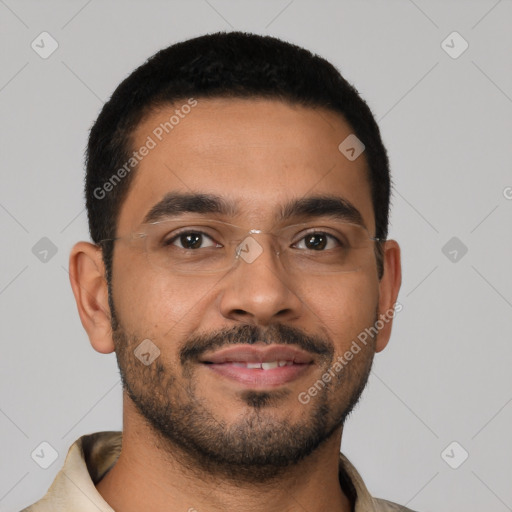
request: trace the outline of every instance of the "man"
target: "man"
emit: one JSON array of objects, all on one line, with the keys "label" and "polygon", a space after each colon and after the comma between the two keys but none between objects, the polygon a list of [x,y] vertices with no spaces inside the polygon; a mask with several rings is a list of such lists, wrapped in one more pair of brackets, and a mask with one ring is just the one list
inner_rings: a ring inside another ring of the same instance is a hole
[{"label": "man", "polygon": [[228,510],[373,511],[409,510],[370,495],[356,469],[339,451],[344,421],[357,402],[368,379],[374,354],[386,348],[401,280],[399,245],[387,237],[390,184],[388,161],[377,126],[367,105],[331,64],[305,50],[273,38],[234,32],[197,37],[162,50],[137,69],[118,87],[92,127],[87,152],[86,197],[92,243],[76,243],[70,257],[70,277],[80,316],[95,351],[116,354],[123,383],[123,432],[102,432],[81,437],[72,447],[48,494],[27,511],[224,511]]}]

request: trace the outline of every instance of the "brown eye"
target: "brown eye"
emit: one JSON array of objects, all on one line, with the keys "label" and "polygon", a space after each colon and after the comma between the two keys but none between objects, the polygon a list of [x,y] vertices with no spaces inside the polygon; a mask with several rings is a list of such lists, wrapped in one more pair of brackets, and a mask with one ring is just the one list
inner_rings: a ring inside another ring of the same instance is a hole
[{"label": "brown eye", "polygon": [[191,249],[196,249],[200,247],[202,242],[202,235],[198,233],[194,233],[190,234],[186,234],[180,235],[179,240],[181,244],[184,248]]},{"label": "brown eye", "polygon": [[322,250],[326,247],[327,243],[327,239],[326,235],[322,234],[311,234],[313,235],[308,235],[304,238],[305,242],[305,246],[309,249],[316,250]]},{"label": "brown eye", "polygon": [[303,237],[300,241],[295,244],[295,248],[304,249],[315,251],[322,251],[326,249],[331,249],[335,247],[340,245],[339,241],[334,236],[324,232],[312,232]]},{"label": "brown eye", "polygon": [[165,246],[175,245],[183,249],[200,249],[206,247],[218,246],[209,236],[204,233],[197,231],[187,231],[176,235],[165,242]]}]

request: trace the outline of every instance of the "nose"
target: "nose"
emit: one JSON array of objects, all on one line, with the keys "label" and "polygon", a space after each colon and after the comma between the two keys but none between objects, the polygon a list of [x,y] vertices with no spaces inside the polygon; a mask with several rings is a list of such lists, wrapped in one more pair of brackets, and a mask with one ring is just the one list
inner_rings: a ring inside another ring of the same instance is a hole
[{"label": "nose", "polygon": [[295,283],[291,281],[290,276],[282,265],[276,253],[269,244],[264,242],[264,238],[250,234],[237,248],[238,257],[235,266],[223,282],[224,287],[220,303],[221,314],[226,318],[264,326],[277,321],[292,320],[299,317],[304,306],[297,293],[298,288],[295,275]]}]

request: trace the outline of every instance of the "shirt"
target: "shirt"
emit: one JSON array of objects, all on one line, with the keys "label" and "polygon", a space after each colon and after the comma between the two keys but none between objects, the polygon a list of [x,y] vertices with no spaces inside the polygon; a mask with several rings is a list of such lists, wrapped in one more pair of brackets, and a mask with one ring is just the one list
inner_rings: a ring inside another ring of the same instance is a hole
[{"label": "shirt", "polygon": [[[95,486],[115,464],[121,452],[122,432],[98,432],[80,437],[69,449],[64,464],[44,497],[32,505],[26,508],[21,512],[114,512],[98,491]],[[373,498],[367,489],[361,477],[355,468],[344,455],[340,453],[339,478],[341,487],[353,505],[353,512],[414,512],[409,509],[385,500]]]}]

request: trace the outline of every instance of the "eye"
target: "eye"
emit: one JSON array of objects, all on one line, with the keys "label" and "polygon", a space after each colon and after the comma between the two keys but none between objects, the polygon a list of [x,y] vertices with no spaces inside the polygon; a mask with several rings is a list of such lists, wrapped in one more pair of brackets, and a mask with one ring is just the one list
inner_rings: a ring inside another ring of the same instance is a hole
[{"label": "eye", "polygon": [[210,236],[203,232],[192,230],[188,230],[174,235],[163,242],[163,245],[167,247],[173,245],[178,246],[179,248],[191,250],[199,249],[209,247],[221,247],[221,245],[214,241]]},{"label": "eye", "polygon": [[294,246],[300,249],[304,249],[316,251],[322,251],[326,249],[332,249],[338,246],[342,245],[337,238],[332,235],[325,232],[318,231],[314,231],[309,233],[300,239]]}]

